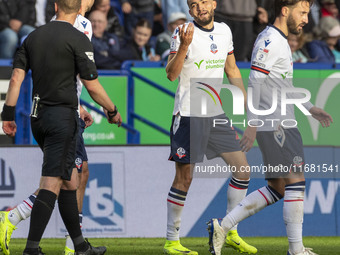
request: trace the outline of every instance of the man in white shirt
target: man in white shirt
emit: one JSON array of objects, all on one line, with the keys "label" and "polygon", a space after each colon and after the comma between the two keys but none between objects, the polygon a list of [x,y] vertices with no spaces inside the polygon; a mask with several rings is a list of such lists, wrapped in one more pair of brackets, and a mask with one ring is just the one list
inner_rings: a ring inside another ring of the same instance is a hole
[{"label": "man in white shirt", "polygon": [[[236,64],[233,52],[234,48],[230,29],[226,24],[214,22],[214,11],[216,7],[216,1],[210,0],[188,0],[187,3],[194,21],[178,27],[173,34],[170,49],[170,54],[166,70],[168,79],[172,81],[178,79],[178,86],[176,94],[171,131],[171,151],[169,159],[176,162],[176,174],[167,199],[167,238],[164,248],[164,254],[199,254],[182,246],[179,240],[179,233],[181,222],[181,216],[185,201],[192,179],[192,175],[195,164],[203,161],[204,154],[209,159],[221,156],[225,162],[236,169],[228,186],[227,201],[227,212],[234,208],[245,196],[248,188],[250,172],[239,172],[242,166],[248,166],[247,159],[241,149],[238,136],[235,130],[229,125],[214,127],[213,122],[215,118],[222,119],[228,121],[220,104],[213,108],[208,110],[206,115],[197,115],[192,104],[200,100],[190,92],[212,91],[216,98],[220,98],[214,85],[222,85],[225,72],[231,84],[242,90],[243,94],[246,94],[239,69]],[[253,254],[257,252],[256,248],[245,243],[238,235],[236,227],[229,231],[228,235],[224,241],[238,251]],[[199,81],[192,85],[194,79]]]},{"label": "man in white shirt", "polygon": [[[281,94],[294,89],[292,81],[293,75],[293,62],[290,48],[287,41],[288,33],[297,34],[301,33],[303,26],[308,23],[308,16],[313,0],[294,0],[290,1],[280,0],[275,0],[276,19],[273,25],[268,26],[258,37],[253,48],[251,67],[248,90],[252,90],[253,102],[248,104],[248,120],[255,126],[247,128],[241,141],[242,148],[245,152],[250,150],[256,138],[263,156],[264,165],[284,170],[267,172],[266,177],[268,185],[257,190],[250,194],[244,199],[220,222],[213,218],[210,244],[216,255],[220,255],[224,237],[229,229],[244,219],[256,213],[266,207],[284,198],[283,209],[283,218],[285,223],[289,245],[288,255],[315,255],[311,248],[305,248],[302,241],[303,204],[305,187],[303,146],[301,136],[297,128],[294,112],[294,105],[288,105],[277,103],[277,107],[271,111],[273,99],[280,98]],[[332,117],[320,108],[314,106],[309,102],[305,102],[300,105],[325,127],[329,126],[332,121]],[[301,100],[301,94],[288,93],[287,99]],[[253,110],[269,110],[270,114],[258,117]],[[281,114],[282,106],[286,106],[286,114]]]}]

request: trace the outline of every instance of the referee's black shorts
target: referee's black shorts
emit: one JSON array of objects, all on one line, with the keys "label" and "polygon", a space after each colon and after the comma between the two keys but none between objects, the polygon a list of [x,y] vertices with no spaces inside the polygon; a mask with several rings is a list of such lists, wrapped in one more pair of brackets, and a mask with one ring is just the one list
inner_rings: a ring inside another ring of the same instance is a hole
[{"label": "referee's black shorts", "polygon": [[75,161],[76,141],[78,129],[78,114],[75,109],[59,106],[44,106],[39,111],[38,118],[31,118],[31,126],[33,135],[43,152],[44,156],[42,170],[42,176],[60,177],[65,180],[70,180],[73,168],[75,167]]}]

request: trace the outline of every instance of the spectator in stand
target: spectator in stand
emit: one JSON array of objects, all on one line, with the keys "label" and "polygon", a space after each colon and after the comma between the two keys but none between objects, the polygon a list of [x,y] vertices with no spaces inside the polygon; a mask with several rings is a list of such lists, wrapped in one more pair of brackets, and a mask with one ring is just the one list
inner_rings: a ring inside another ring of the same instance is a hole
[{"label": "spectator in stand", "polygon": [[34,24],[34,21],[30,20],[32,16],[30,12],[35,9],[34,2],[26,0],[10,0],[6,1],[0,1],[0,59],[12,59],[15,52],[22,37],[27,35],[34,30],[34,27],[27,24]]},{"label": "spectator in stand", "polygon": [[165,31],[163,24],[163,16],[162,12],[161,1],[159,0],[155,0],[154,3],[154,14],[153,27],[152,36],[156,36],[160,34]]},{"label": "spectator in stand", "polygon": [[92,24],[93,35],[92,38],[92,43],[94,50],[94,57],[96,65],[98,69],[120,69],[121,63],[119,57],[120,51],[119,38],[114,34],[112,34],[106,31],[107,24],[108,24],[106,16],[104,13],[98,10],[95,10],[90,13],[89,18]]},{"label": "spectator in stand", "polygon": [[253,24],[254,38],[254,43],[259,33],[260,33],[265,29],[268,24],[272,24],[274,19],[274,1],[272,0],[256,0],[257,6],[257,10],[256,14],[254,18]]},{"label": "spectator in stand", "polygon": [[187,1],[183,0],[161,0],[161,4],[163,16],[163,26],[166,27],[167,27],[169,19],[171,14],[177,12],[181,12],[186,14],[186,19],[188,20],[192,20],[192,18],[189,12],[189,8],[187,4]]},{"label": "spectator in stand", "polygon": [[50,21],[55,14],[55,5],[54,7],[55,0],[36,0],[35,3],[35,11],[34,9],[35,22],[34,26],[37,27],[41,26],[45,24]]},{"label": "spectator in stand", "polygon": [[300,35],[296,35],[291,33],[288,36],[288,43],[291,49],[292,54],[293,62],[298,63],[305,63],[310,62],[312,61],[309,56],[307,49],[305,47],[305,36],[302,32]]},{"label": "spectator in stand", "polygon": [[321,19],[318,26],[316,27],[315,32],[317,40],[313,40],[313,41],[307,44],[308,52],[311,58],[315,59],[316,62],[322,63],[326,63],[331,64],[340,63],[340,52],[336,50],[335,46],[336,46],[340,37],[340,24],[338,20],[332,17],[328,16]]},{"label": "spectator in stand", "polygon": [[[125,35],[124,28],[121,24],[117,15],[114,9],[110,4],[110,0],[95,0],[94,4],[90,12],[90,13],[95,10],[101,11],[102,12],[106,15],[107,23],[106,31],[110,33],[114,34],[119,37],[120,41],[123,42],[124,40]],[[86,16],[89,17],[89,15]]]},{"label": "spectator in stand", "polygon": [[253,46],[253,20],[256,14],[257,10],[257,4],[255,0],[220,0],[218,6],[215,11],[215,21],[219,22],[223,22],[227,24],[230,28],[232,32],[233,36],[234,46],[234,51],[235,57],[237,61],[248,61],[247,57],[251,51]]},{"label": "spectator in stand", "polygon": [[144,19],[140,19],[133,30],[133,40],[124,47],[120,52],[120,56],[122,60],[133,60],[154,61],[160,61],[160,56],[154,53],[155,51],[148,43],[152,33],[151,25],[148,20]]},{"label": "spectator in stand", "polygon": [[158,35],[156,43],[156,54],[160,55],[162,60],[167,60],[168,57],[170,53],[170,47],[171,37],[176,28],[181,25],[185,23],[187,19],[185,14],[181,12],[176,12],[171,14],[168,21],[167,30],[162,33]]},{"label": "spectator in stand", "polygon": [[321,7],[319,1],[314,1],[312,6],[310,8],[310,12],[308,16],[308,23],[303,27],[303,31],[304,33],[310,35],[308,36],[313,36],[313,31],[314,27],[318,25],[319,23],[320,18],[321,14]]},{"label": "spectator in stand", "polygon": [[124,15],[125,30],[126,34],[128,37],[132,36],[134,27],[136,26],[137,22],[141,19],[146,19],[151,25],[151,32],[152,30],[152,26],[154,18],[154,0],[121,0],[122,8]]},{"label": "spectator in stand", "polygon": [[321,7],[322,5],[321,12],[321,17],[326,17],[330,16],[334,18],[339,19],[339,10],[336,4],[335,0],[321,0]]}]

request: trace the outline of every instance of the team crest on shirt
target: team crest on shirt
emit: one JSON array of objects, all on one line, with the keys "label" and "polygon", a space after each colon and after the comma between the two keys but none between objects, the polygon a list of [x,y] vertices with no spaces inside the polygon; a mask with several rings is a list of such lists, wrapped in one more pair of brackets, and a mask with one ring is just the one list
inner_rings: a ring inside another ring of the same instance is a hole
[{"label": "team crest on shirt", "polygon": [[212,53],[215,54],[218,52],[217,45],[214,43],[212,43],[210,47]]},{"label": "team crest on shirt", "polygon": [[81,168],[83,164],[83,162],[81,158],[76,158],[75,163],[77,169],[81,169]]},{"label": "team crest on shirt", "polygon": [[186,152],[184,148],[180,147],[177,149],[177,151],[176,155],[177,155],[179,159],[181,159],[186,156],[185,154]]},{"label": "team crest on shirt", "polygon": [[303,160],[302,157],[298,156],[296,156],[293,158],[293,162],[295,166],[301,166],[303,164]]}]

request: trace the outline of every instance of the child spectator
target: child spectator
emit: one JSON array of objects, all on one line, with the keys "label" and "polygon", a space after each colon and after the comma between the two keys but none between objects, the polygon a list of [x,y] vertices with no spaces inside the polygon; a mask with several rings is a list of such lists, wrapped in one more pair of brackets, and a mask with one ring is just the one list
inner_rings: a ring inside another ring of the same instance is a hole
[{"label": "child spectator", "polygon": [[124,60],[133,60],[154,61],[160,61],[160,56],[155,54],[155,51],[148,43],[152,33],[151,25],[148,20],[144,19],[140,19],[133,30],[133,40],[129,43],[120,51],[121,53],[120,57]]}]

